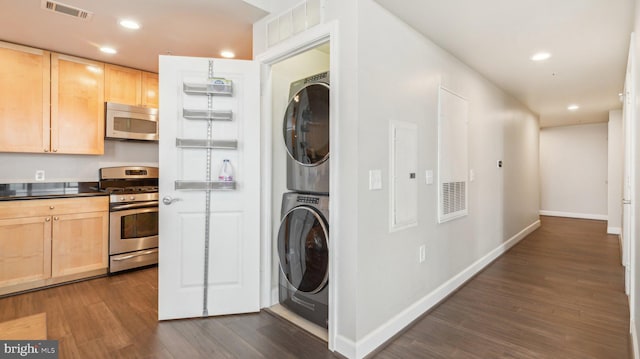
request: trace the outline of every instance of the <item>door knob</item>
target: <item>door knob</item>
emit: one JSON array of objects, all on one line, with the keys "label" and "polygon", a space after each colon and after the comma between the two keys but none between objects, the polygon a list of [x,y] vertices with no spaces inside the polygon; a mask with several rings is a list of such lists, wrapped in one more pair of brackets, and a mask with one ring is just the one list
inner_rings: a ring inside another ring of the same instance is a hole
[{"label": "door knob", "polygon": [[162,200],[163,204],[167,205],[171,205],[172,203],[177,201],[181,201],[181,199],[179,198],[173,198],[170,196],[164,196]]}]

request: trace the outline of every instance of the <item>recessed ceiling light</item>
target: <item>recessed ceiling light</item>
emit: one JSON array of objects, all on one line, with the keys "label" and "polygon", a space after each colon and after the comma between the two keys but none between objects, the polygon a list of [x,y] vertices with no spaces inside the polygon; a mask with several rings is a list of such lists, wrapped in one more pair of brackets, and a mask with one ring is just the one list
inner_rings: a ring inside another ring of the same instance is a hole
[{"label": "recessed ceiling light", "polygon": [[221,51],[220,55],[225,58],[233,58],[235,57],[235,53],[231,52],[233,51],[223,50],[225,51]]},{"label": "recessed ceiling light", "polygon": [[137,22],[130,20],[121,20],[119,23],[121,26],[129,29],[133,29],[135,30],[140,28],[140,26]]},{"label": "recessed ceiling light", "polygon": [[575,111],[579,109],[579,106],[575,104],[574,104],[567,106],[567,109],[571,111]]},{"label": "recessed ceiling light", "polygon": [[531,57],[532,62],[533,61],[543,61],[549,59],[551,56],[551,54],[547,52],[540,52],[535,54]]},{"label": "recessed ceiling light", "polygon": [[100,51],[109,54],[116,54],[117,52],[114,48],[108,47],[102,47],[101,46]]}]

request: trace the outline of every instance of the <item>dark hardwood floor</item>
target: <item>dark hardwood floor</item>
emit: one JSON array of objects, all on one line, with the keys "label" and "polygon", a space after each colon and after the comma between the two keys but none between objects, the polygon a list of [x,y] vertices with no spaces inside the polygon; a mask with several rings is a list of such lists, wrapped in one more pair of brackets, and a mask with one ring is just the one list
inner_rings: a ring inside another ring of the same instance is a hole
[{"label": "dark hardwood floor", "polygon": [[542,226],[488,267],[443,303],[430,312],[378,354],[377,358],[608,358],[629,359],[629,317],[627,297],[624,293],[624,277],[617,236],[606,235],[606,222],[541,216]]},{"label": "dark hardwood floor", "polygon": [[[618,243],[616,236],[607,236],[605,222],[542,217],[543,226],[488,267],[443,303],[419,320],[392,342],[371,356],[380,358],[629,358],[628,309]],[[0,299],[0,322],[46,311],[49,338],[59,340],[61,358],[338,358],[326,349],[326,343],[288,323],[265,312],[225,317],[157,322],[157,270],[152,268],[115,276],[96,279]]]}]

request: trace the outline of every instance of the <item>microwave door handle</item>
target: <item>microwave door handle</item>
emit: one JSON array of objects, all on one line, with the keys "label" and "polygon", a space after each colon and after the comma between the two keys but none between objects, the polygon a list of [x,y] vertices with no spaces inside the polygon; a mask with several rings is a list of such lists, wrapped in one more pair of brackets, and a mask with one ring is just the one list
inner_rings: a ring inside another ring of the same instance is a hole
[{"label": "microwave door handle", "polygon": [[159,201],[147,201],[149,202],[144,202],[128,204],[123,205],[115,206],[110,209],[113,211],[140,208],[158,206]]}]

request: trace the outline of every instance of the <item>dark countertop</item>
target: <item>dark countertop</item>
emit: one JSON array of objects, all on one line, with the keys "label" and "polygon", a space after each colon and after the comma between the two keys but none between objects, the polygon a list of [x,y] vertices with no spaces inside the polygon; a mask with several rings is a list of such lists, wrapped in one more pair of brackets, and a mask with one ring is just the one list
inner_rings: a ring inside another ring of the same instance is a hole
[{"label": "dark countertop", "polygon": [[48,183],[22,183],[0,184],[0,201],[40,199],[63,198],[67,198],[93,196],[104,196],[109,194],[101,192],[96,189],[98,182],[50,182]]}]

